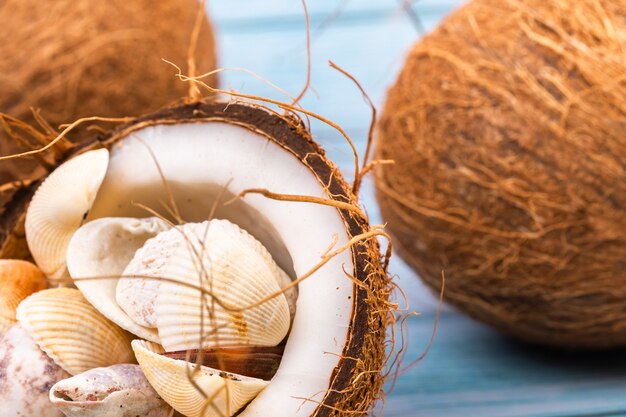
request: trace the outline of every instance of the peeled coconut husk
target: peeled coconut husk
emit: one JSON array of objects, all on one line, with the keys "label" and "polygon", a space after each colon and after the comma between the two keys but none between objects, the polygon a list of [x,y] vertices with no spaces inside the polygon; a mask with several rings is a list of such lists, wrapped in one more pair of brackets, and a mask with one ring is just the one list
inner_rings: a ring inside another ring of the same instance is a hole
[{"label": "peeled coconut husk", "polygon": [[377,157],[396,160],[394,165],[377,173],[378,200],[400,253],[433,288],[440,288],[442,270],[446,277],[446,299],[464,311],[506,333],[530,342],[576,348],[626,346],[626,135],[626,63],[624,52],[626,3],[605,0],[557,1],[527,0],[475,0],[458,10],[430,35],[414,46],[396,83],[389,92],[378,132]]},{"label": "peeled coconut husk", "polygon": [[[161,202],[175,199],[180,216],[187,221],[201,221],[212,215],[240,225],[265,245],[281,268],[294,279],[312,274],[298,284],[298,298],[296,310],[280,367],[270,383],[239,415],[306,416],[344,416],[368,412],[381,394],[386,360],[386,328],[393,318],[388,300],[392,286],[383,267],[375,228],[371,228],[366,217],[358,206],[356,197],[338,170],[326,157],[300,120],[293,116],[283,116],[252,105],[206,101],[174,106],[138,118],[68,152],[66,159],[103,147],[109,149],[110,155],[106,175],[85,221],[106,217],[130,216],[147,217],[145,207],[162,210]],[[15,220],[23,213],[37,184],[33,184],[11,201],[6,210]],[[258,187],[284,196],[299,195],[317,197],[309,202],[280,201],[249,189]],[[12,222],[5,215],[0,226],[0,242],[5,241],[19,221]],[[327,257],[341,246],[347,249]],[[229,204],[215,204],[222,197]],[[327,258],[318,270],[313,268]]]},{"label": "peeled coconut husk", "polygon": [[[56,130],[59,125],[89,116],[114,117],[137,116],[154,111],[185,96],[187,87],[174,76],[175,70],[161,59],[166,59],[180,66],[186,72],[204,73],[216,68],[214,37],[201,5],[197,0],[167,0],[156,2],[144,0],[115,0],[109,1],[75,0],[5,0],[0,6],[0,84],[0,111],[39,128],[31,109],[39,109],[42,117]],[[0,162],[0,184],[28,177],[35,171],[44,169],[39,158],[32,157],[19,161],[4,161]],[[6,155],[26,150],[31,147],[7,138],[8,134],[0,129],[0,155]],[[202,19],[193,54],[195,68],[188,68],[189,49],[194,46],[192,35],[198,15]],[[91,133],[80,127],[72,131],[67,138],[77,142]],[[20,132],[21,137],[34,146],[41,146],[31,135]],[[214,77],[208,79],[211,84],[216,81]],[[5,201],[0,194],[0,204]]]}]

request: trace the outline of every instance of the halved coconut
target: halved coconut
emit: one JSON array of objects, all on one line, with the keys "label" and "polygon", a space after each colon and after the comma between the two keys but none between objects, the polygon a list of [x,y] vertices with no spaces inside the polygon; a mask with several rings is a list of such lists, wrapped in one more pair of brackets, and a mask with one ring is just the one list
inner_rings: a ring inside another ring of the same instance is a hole
[{"label": "halved coconut", "polygon": [[338,171],[326,158],[300,121],[248,105],[216,102],[199,102],[165,109],[117,128],[85,149],[109,148],[110,156],[106,174],[86,221],[109,217],[149,217],[146,207],[165,215],[170,221],[201,222],[210,217],[226,219],[250,233],[265,246],[281,269],[293,279],[313,273],[299,284],[295,313],[280,366],[266,388],[243,409],[240,416],[269,416],[284,417],[341,415],[344,409],[352,414],[367,411],[382,386],[382,369],[386,354],[384,341],[390,306],[387,300],[391,286],[382,267],[379,248],[375,236],[359,241],[317,268],[333,242],[336,248],[349,243],[351,239],[370,230],[368,220],[358,211],[313,203],[280,201],[255,194],[234,198],[249,189],[266,189],[275,193],[308,196],[356,205],[356,199]]}]

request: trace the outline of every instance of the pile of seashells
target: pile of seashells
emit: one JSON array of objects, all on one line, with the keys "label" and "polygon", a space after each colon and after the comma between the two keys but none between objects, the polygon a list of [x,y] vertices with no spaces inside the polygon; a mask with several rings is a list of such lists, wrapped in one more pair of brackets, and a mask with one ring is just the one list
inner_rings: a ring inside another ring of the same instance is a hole
[{"label": "pile of seashells", "polygon": [[[89,210],[106,171],[108,152],[104,149],[84,153],[60,166],[41,184],[27,212],[26,237],[36,265],[20,260],[0,260],[0,354],[0,416],[91,416],[120,417],[135,416],[164,417],[176,412],[188,417],[231,416],[239,411],[266,387],[279,365],[294,314],[297,290],[289,276],[278,266],[264,246],[244,230],[229,221],[213,219],[200,223],[173,224],[160,218],[102,218],[85,222],[85,215]],[[70,278],[73,289],[57,284]],[[83,176],[85,166],[96,175]],[[82,194],[82,200],[69,197]]]}]

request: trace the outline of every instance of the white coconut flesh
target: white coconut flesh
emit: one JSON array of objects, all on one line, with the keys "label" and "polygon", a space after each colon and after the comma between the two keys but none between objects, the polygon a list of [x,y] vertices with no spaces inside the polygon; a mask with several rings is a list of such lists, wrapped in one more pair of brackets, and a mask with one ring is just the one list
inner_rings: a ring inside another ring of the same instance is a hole
[{"label": "white coconut flesh", "polygon": [[[146,127],[133,133],[113,146],[106,175],[87,220],[105,217],[147,217],[152,216],[134,203],[139,203],[166,215],[162,203],[169,200],[151,150],[171,189],[182,218],[187,222],[200,222],[207,219],[218,195],[226,188],[223,202],[249,188],[263,188],[277,193],[329,197],[315,175],[290,152],[262,135],[240,126],[219,122],[203,122]],[[353,284],[343,271],[353,271],[352,253],[345,251],[327,263],[299,286],[296,312],[280,367],[269,385],[246,408],[240,416],[310,416],[323,399],[330,384],[330,377],[338,363],[346,341],[353,309]],[[264,244],[279,265],[293,278],[304,274],[319,263],[334,238],[340,246],[349,240],[343,221],[335,208],[316,204],[275,201],[260,195],[249,194],[242,199],[228,205],[218,204],[213,217],[229,220],[246,230]]]}]

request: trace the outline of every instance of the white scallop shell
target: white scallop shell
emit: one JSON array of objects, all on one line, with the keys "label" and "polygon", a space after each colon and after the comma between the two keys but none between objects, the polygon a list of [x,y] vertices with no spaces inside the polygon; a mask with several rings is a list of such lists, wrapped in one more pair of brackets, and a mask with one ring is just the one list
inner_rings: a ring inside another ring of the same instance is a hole
[{"label": "white scallop shell", "polygon": [[63,417],[62,413],[51,404],[48,397],[48,388],[60,380],[69,375],[55,364],[36,344],[25,329],[18,324],[13,324],[0,338],[0,415],[4,417]]},{"label": "white scallop shell", "polygon": [[146,242],[143,247],[137,250],[124,271],[122,277],[117,284],[116,299],[119,306],[138,324],[144,327],[156,329],[155,303],[157,298],[160,281],[145,278],[131,277],[135,275],[160,277],[163,269],[170,261],[170,257],[175,255],[179,246],[184,244],[183,239],[171,239],[169,234],[161,233]]},{"label": "white scallop shell", "polygon": [[7,329],[10,325],[16,322],[16,310],[20,302],[29,295],[40,290],[47,288],[47,280],[41,271],[33,264],[29,262],[21,260],[6,259],[0,261],[0,333]]},{"label": "white scallop shell", "polygon": [[40,348],[44,351],[60,366],[72,375],[97,367],[101,367],[121,363],[134,363],[134,358],[127,333],[104,317],[85,299],[79,290],[67,288],[55,288],[41,291],[30,296],[21,302],[17,310],[17,319],[33,338]]},{"label": "white scallop shell", "polygon": [[68,417],[168,417],[171,412],[171,408],[156,392],[150,385],[138,365],[126,364],[119,364],[104,368],[95,368],[70,378],[58,382],[50,390],[49,398],[52,403]]},{"label": "white scallop shell", "polygon": [[50,174],[37,190],[29,206],[26,216],[25,225],[26,238],[31,253],[36,263],[46,275],[52,279],[59,279],[66,276],[66,257],[67,247],[73,234],[80,226],[91,207],[106,173],[109,159],[109,152],[105,149],[99,149],[81,154],[67,161]]},{"label": "white scallop shell", "polygon": [[[258,249],[258,242],[246,232],[227,220],[212,220],[201,223],[189,223],[160,234],[156,239],[149,240],[129,265],[125,273],[166,277],[159,285],[155,308],[157,326],[162,345],[168,351],[174,351],[199,348],[202,335],[202,347],[237,345],[273,346],[281,342],[288,332],[290,324],[289,306],[283,293],[252,308],[248,307],[280,291],[274,267]],[[171,242],[165,257],[162,245],[163,241]],[[203,298],[199,288],[212,295]],[[150,264],[150,269],[141,267],[146,263]]]},{"label": "white scallop shell", "polygon": [[[127,315],[118,305],[116,299],[116,290],[119,278],[137,250],[149,239],[170,228],[167,223],[155,217],[141,219],[133,218],[100,218],[87,223],[78,229],[70,241],[67,252],[67,264],[68,270],[75,284],[89,302],[105,316],[123,328],[140,337],[155,342],[159,342],[157,330],[147,328],[138,324]],[[104,277],[101,279],[87,279],[90,277]]]},{"label": "white scallop shell", "polygon": [[[287,288],[292,282],[292,280],[286,272],[279,267],[268,250],[259,241],[255,239],[255,246],[257,251],[266,261],[271,268],[272,272],[276,279],[281,289]],[[289,308],[291,320],[293,320],[295,315],[298,292],[298,286],[294,286],[282,292],[286,298]],[[245,230],[241,229],[242,233],[248,234]]]},{"label": "white scallop shell", "polygon": [[[269,381],[227,373],[203,366],[198,366],[185,361],[168,358],[162,355],[163,349],[158,345],[151,342],[135,340],[132,345],[139,363],[147,379],[161,397],[176,410],[188,417],[230,417],[253,399],[262,390],[268,385]],[[195,387],[189,379],[192,374]],[[202,389],[202,393],[197,390]]]}]

